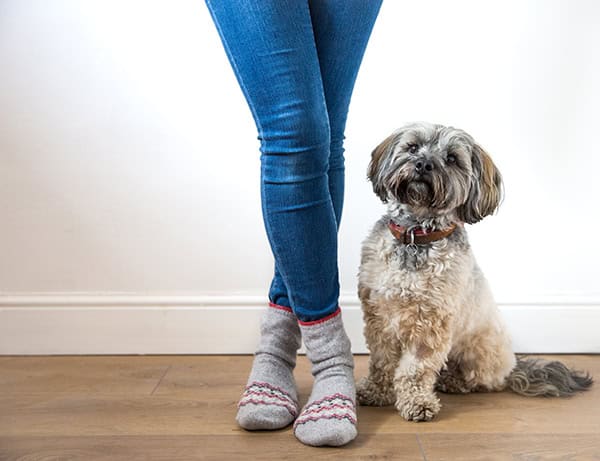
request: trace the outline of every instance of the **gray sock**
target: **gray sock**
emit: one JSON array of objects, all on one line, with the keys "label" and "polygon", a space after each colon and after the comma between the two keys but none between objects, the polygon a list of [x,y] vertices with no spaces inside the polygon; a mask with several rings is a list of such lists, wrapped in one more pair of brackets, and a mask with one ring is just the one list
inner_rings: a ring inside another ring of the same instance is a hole
[{"label": "gray sock", "polygon": [[261,319],[261,337],[247,385],[238,404],[237,422],[242,427],[249,430],[270,429],[280,429],[290,424],[296,417],[299,411],[297,390],[293,372],[296,362],[296,355],[300,345],[300,332],[296,317],[290,308],[271,304]]},{"label": "gray sock", "polygon": [[315,379],[311,395],[308,402],[294,423],[294,433],[301,442],[314,446],[341,446],[353,440],[357,436],[355,400],[355,388],[353,372],[354,364],[349,341],[344,329],[339,309],[334,314],[322,320],[313,322],[300,322],[300,327],[309,358],[312,364],[312,373]]}]

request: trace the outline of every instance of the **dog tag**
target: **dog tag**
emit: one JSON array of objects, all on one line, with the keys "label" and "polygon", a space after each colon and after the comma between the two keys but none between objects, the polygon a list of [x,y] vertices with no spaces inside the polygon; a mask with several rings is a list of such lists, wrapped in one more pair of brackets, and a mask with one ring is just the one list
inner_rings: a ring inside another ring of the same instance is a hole
[{"label": "dog tag", "polygon": [[418,249],[417,245],[414,243],[408,243],[406,247],[406,251],[412,256],[416,256]]},{"label": "dog tag", "polygon": [[418,251],[418,248],[414,241],[415,239],[415,229],[416,228],[412,227],[408,230],[410,237],[410,241],[407,245],[406,251],[412,256],[415,257]]}]

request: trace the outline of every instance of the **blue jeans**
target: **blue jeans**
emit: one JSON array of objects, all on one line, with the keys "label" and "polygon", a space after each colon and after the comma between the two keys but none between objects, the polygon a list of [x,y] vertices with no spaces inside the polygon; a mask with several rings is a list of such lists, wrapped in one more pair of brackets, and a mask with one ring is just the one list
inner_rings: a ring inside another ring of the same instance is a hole
[{"label": "blue jeans", "polygon": [[258,131],[261,155],[261,193],[263,220],[275,261],[275,272],[269,293],[270,302],[292,308],[299,319],[305,321],[318,320],[334,312],[338,306],[339,287],[337,257],[337,233],[342,213],[344,189],[344,131],[352,90],[369,37],[382,0],[206,0],[235,74],[253,115]]}]

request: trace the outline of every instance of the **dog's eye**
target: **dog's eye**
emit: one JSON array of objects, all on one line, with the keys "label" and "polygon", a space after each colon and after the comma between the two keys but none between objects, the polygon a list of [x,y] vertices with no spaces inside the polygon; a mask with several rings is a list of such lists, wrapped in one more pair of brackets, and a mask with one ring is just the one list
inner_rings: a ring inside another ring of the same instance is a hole
[{"label": "dog's eye", "polygon": [[449,154],[448,154],[446,158],[446,162],[450,164],[455,164],[457,160],[456,155],[451,153]]},{"label": "dog's eye", "polygon": [[418,151],[419,147],[417,144],[412,143],[407,145],[407,149],[409,153],[414,154]]}]

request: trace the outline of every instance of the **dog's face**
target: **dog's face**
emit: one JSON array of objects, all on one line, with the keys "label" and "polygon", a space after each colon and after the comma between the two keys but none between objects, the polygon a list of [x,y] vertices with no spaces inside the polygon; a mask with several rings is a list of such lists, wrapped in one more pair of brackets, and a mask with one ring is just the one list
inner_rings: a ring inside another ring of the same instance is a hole
[{"label": "dog's face", "polygon": [[502,182],[501,175],[489,156],[467,133],[459,129],[426,123],[414,123],[399,129],[381,143],[373,152],[368,171],[368,178],[372,182],[375,193],[385,202],[392,200],[407,205],[415,214],[440,216],[454,213],[457,219],[467,223],[475,223],[492,213],[499,205],[502,195]]}]

